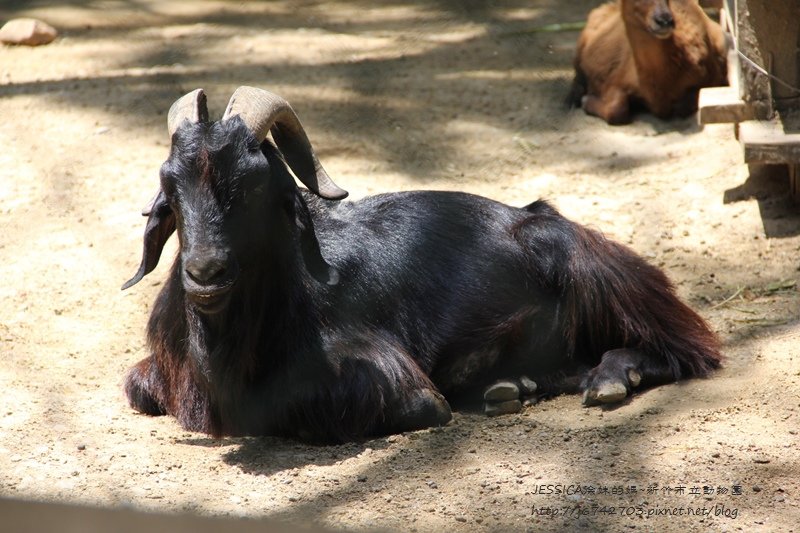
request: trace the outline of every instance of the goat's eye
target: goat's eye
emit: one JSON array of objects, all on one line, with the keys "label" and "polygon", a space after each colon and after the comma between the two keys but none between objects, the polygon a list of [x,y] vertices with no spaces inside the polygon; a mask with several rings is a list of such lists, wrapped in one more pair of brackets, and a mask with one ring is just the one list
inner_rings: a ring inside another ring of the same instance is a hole
[{"label": "goat's eye", "polygon": [[166,197],[168,205],[169,205],[173,212],[177,212],[179,211],[179,207],[177,199],[174,194],[167,194]]}]

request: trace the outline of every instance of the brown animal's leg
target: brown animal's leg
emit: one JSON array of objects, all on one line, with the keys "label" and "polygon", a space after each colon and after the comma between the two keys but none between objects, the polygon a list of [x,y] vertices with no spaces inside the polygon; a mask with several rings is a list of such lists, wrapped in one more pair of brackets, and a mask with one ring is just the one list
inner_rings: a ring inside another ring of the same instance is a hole
[{"label": "brown animal's leg", "polygon": [[605,120],[609,125],[616,125],[625,124],[630,122],[630,114],[628,96],[623,90],[608,90],[602,97],[589,94],[583,97],[582,102],[582,106],[585,112],[591,115],[597,116]]},{"label": "brown animal's leg", "polygon": [[157,371],[151,356],[142,360],[133,367],[132,367],[127,376],[125,383],[125,391],[131,407],[142,413],[155,416],[163,415],[167,413],[162,404],[157,398],[161,395],[162,381]]},{"label": "brown animal's leg", "polygon": [[617,403],[623,400],[636,388],[642,386],[652,386],[675,380],[674,376],[667,363],[657,361],[641,352],[633,349],[614,349],[603,354],[600,364],[587,373],[581,385],[583,393],[583,403],[588,406],[593,405]]},{"label": "brown animal's leg", "polygon": [[699,92],[697,89],[690,90],[675,101],[672,106],[671,113],[678,117],[687,117],[697,111],[698,98]]},{"label": "brown animal's leg", "polygon": [[569,92],[565,102],[568,107],[580,107],[582,104],[582,99],[587,93],[587,88],[588,84],[585,73],[580,68],[576,67],[576,73],[571,86],[570,92]]}]

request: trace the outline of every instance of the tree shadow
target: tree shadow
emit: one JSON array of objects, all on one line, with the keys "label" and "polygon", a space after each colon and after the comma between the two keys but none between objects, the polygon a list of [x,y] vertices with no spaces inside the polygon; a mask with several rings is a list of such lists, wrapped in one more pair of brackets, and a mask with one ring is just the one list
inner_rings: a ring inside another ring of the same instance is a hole
[{"label": "tree shadow", "polygon": [[[94,23],[90,29],[75,27],[75,37],[89,41],[113,34],[123,38],[126,34],[135,45],[128,54],[116,58],[114,70],[53,80],[13,82],[0,86],[0,97],[20,95],[57,95],[61,99],[81,106],[102,106],[117,115],[137,113],[162,118],[172,101],[184,92],[203,85],[210,94],[240,85],[293,87],[299,91],[311,86],[351,91],[353,96],[332,106],[328,99],[306,94],[301,101],[286,94],[310,126],[335,131],[340,146],[369,144],[369,149],[391,169],[420,180],[442,175],[449,162],[470,159],[461,147],[461,138],[449,127],[454,119],[504,130],[528,131],[557,129],[563,112],[558,102],[569,82],[571,51],[576,35],[572,33],[503,36],[507,31],[560,19],[565,15],[555,2],[543,2],[525,16],[509,19],[506,12],[529,6],[520,0],[492,3],[474,1],[463,3],[442,1],[421,2],[381,2],[377,7],[412,6],[430,17],[421,27],[415,12],[388,20],[327,20],[319,9],[313,11],[313,20],[299,12],[270,11],[269,4],[259,4],[246,15],[224,7],[194,16],[162,15],[143,2],[122,2],[132,12],[147,11],[147,19],[115,20],[106,27]],[[311,27],[334,36],[348,34],[377,36],[410,30],[411,38],[393,43],[377,57],[353,60],[349,57],[357,51],[345,44],[329,52],[329,59],[309,64],[271,56],[268,49],[270,34],[295,31],[311,22]],[[255,49],[224,61],[210,52],[217,44],[239,38],[250,39],[265,50]],[[199,24],[215,27],[214,32],[190,31],[179,38],[165,36],[156,29]],[[122,89],[135,92],[142,106],[115,105],[114,96]],[[451,97],[464,92],[483,95],[481,101],[471,104]],[[410,133],[407,142],[397,142],[395,133],[387,134],[386,127]],[[102,12],[99,2],[75,2],[70,5]],[[18,1],[10,5],[18,9],[37,7],[42,3]],[[469,35],[441,40],[440,33],[455,31]],[[526,70],[528,79],[521,84],[513,75]],[[339,2],[344,5],[365,9],[364,2]],[[546,55],[529,53],[532,48],[551,50]],[[576,18],[584,9],[572,9],[569,16]],[[103,93],[108,84],[114,84],[115,92]],[[564,69],[564,76],[552,74]]]},{"label": "tree shadow", "polygon": [[[258,476],[269,476],[277,473],[308,466],[331,466],[349,458],[356,457],[368,450],[383,449],[389,446],[387,439],[377,439],[334,445],[316,445],[275,437],[259,437],[237,439],[232,442],[239,445],[224,455],[223,459],[226,464],[237,467],[246,473]],[[227,444],[231,444],[230,439],[225,439]]]}]

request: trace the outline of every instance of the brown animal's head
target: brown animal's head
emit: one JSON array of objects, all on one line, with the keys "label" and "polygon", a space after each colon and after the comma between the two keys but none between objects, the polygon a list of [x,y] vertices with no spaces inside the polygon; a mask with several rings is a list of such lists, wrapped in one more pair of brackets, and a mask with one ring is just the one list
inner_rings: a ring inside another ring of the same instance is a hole
[{"label": "brown animal's head", "polygon": [[623,16],[627,24],[637,26],[643,29],[655,37],[661,39],[669,38],[672,34],[675,28],[675,20],[670,5],[670,0],[622,0],[622,4]]}]

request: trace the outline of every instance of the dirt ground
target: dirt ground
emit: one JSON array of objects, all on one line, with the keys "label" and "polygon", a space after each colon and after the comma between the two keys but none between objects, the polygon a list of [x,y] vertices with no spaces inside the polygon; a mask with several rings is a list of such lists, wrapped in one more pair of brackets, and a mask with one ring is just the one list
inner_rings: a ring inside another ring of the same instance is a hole
[{"label": "dirt ground", "polygon": [[[800,522],[800,451],[796,445],[800,421],[800,303],[797,290],[800,219],[781,178],[749,173],[730,125],[698,127],[694,119],[663,122],[644,116],[629,126],[614,128],[561,105],[569,86],[576,33],[531,31],[549,24],[582,21],[595,0],[270,1],[260,2],[123,0],[43,2],[13,0],[0,5],[0,21],[19,16],[38,16],[61,30],[60,38],[46,47],[0,49],[0,496],[174,513],[259,517],[352,530],[443,531],[796,531]],[[139,416],[128,407],[120,387],[126,369],[144,356],[144,325],[169,261],[130,291],[118,290],[138,266],[144,220],[138,213],[154,192],[158,168],[168,152],[165,112],[176,98],[199,86],[207,91],[212,116],[217,117],[238,85],[267,87],[293,102],[327,171],[355,197],[394,189],[462,189],[517,205],[547,197],[565,214],[626,243],[668,272],[680,292],[722,336],[728,363],[711,379],[658,387],[614,409],[582,409],[579,397],[564,396],[497,419],[459,412],[447,427],[338,446],[314,447],[276,438],[212,438],[183,431],[172,418]]]}]

